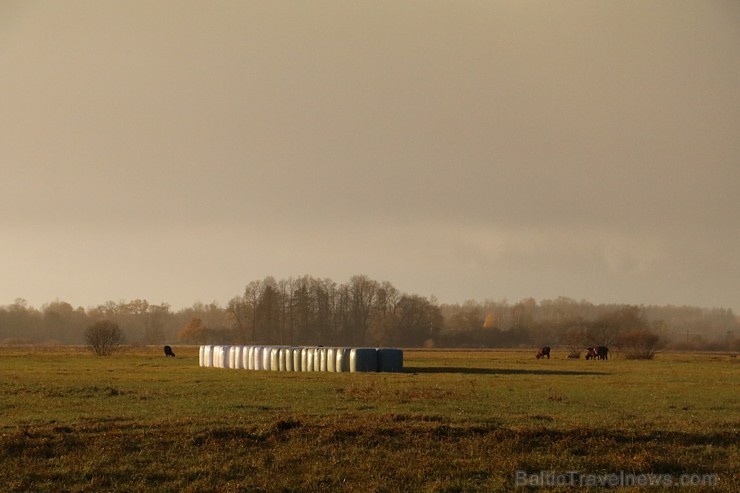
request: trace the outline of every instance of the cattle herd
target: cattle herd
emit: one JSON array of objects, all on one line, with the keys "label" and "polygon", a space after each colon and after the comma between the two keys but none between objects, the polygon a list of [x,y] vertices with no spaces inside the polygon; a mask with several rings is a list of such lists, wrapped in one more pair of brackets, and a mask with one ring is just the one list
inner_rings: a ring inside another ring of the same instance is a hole
[{"label": "cattle herd", "polygon": [[[586,348],[586,353],[585,360],[607,360],[609,351],[608,347],[604,346],[595,346]],[[548,359],[550,358],[550,352],[551,348],[549,346],[545,346],[538,349],[536,356],[538,360],[545,357]],[[570,358],[573,356],[567,356]]]}]

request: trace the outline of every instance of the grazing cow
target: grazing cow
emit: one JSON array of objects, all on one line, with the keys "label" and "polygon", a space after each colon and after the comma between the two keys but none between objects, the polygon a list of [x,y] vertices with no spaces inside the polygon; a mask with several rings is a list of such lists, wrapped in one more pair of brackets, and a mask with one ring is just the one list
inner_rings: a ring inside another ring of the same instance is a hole
[{"label": "grazing cow", "polygon": [[595,348],[596,352],[596,358],[600,360],[607,360],[608,358],[608,354],[609,350],[608,347],[604,346],[599,346]]},{"label": "grazing cow", "polygon": [[539,349],[536,355],[536,358],[539,359],[545,357],[547,357],[547,359],[550,359],[550,347],[545,346]]},{"label": "grazing cow", "polygon": [[596,352],[596,348],[592,347],[588,347],[587,349],[586,347],[586,354],[585,359],[588,360],[595,359],[597,354]]},{"label": "grazing cow", "polygon": [[164,353],[166,357],[175,357],[175,354],[172,349],[169,345],[165,345],[167,346],[164,346]]}]

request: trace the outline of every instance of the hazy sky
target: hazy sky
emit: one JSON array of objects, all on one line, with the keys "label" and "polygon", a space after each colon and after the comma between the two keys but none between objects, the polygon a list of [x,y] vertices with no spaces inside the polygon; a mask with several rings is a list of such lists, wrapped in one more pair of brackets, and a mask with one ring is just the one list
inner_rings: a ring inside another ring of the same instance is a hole
[{"label": "hazy sky", "polygon": [[683,304],[740,309],[740,2],[735,0],[493,1],[340,1],[0,0],[0,306],[22,297],[35,306],[58,299],[79,307],[138,298],[182,308],[196,301],[225,303],[253,280],[308,275],[345,282],[355,273],[392,282],[401,291],[450,301],[569,297],[598,303]]}]

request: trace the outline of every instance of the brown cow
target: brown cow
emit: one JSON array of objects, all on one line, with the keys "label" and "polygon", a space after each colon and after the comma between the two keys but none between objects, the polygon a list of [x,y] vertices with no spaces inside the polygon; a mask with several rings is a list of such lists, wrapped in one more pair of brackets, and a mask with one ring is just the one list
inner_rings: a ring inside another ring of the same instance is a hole
[{"label": "brown cow", "polygon": [[587,351],[586,354],[585,358],[586,360],[595,359],[596,357],[596,349],[593,347],[587,347],[586,350]]},{"label": "brown cow", "polygon": [[547,359],[550,359],[550,347],[545,346],[539,349],[536,355],[536,358],[539,359],[545,357],[547,357]]}]

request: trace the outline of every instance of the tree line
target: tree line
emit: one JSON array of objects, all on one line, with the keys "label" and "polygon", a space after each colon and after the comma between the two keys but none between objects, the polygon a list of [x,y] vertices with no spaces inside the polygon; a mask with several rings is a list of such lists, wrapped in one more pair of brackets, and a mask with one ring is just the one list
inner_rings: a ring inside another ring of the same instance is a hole
[{"label": "tree line", "polygon": [[441,304],[435,299],[401,292],[388,281],[382,282],[357,274],[344,283],[308,276],[278,280],[271,277],[248,283],[241,294],[232,298],[226,305],[196,303],[190,307],[174,311],[168,303],[152,304],[145,300],[119,301],[88,308],[74,307],[63,301],[54,301],[36,309],[21,299],[0,308],[0,344],[83,344],[85,329],[100,321],[111,321],[121,328],[129,344],[207,343],[427,347],[527,347],[547,345],[577,348],[589,344],[615,344],[629,335],[634,338],[644,333],[657,337],[664,343],[678,349],[740,349],[738,317],[729,309],[707,309],[685,306],[642,306],[592,303],[563,297],[538,302],[530,297],[511,304],[507,301],[468,301],[461,304]]}]

